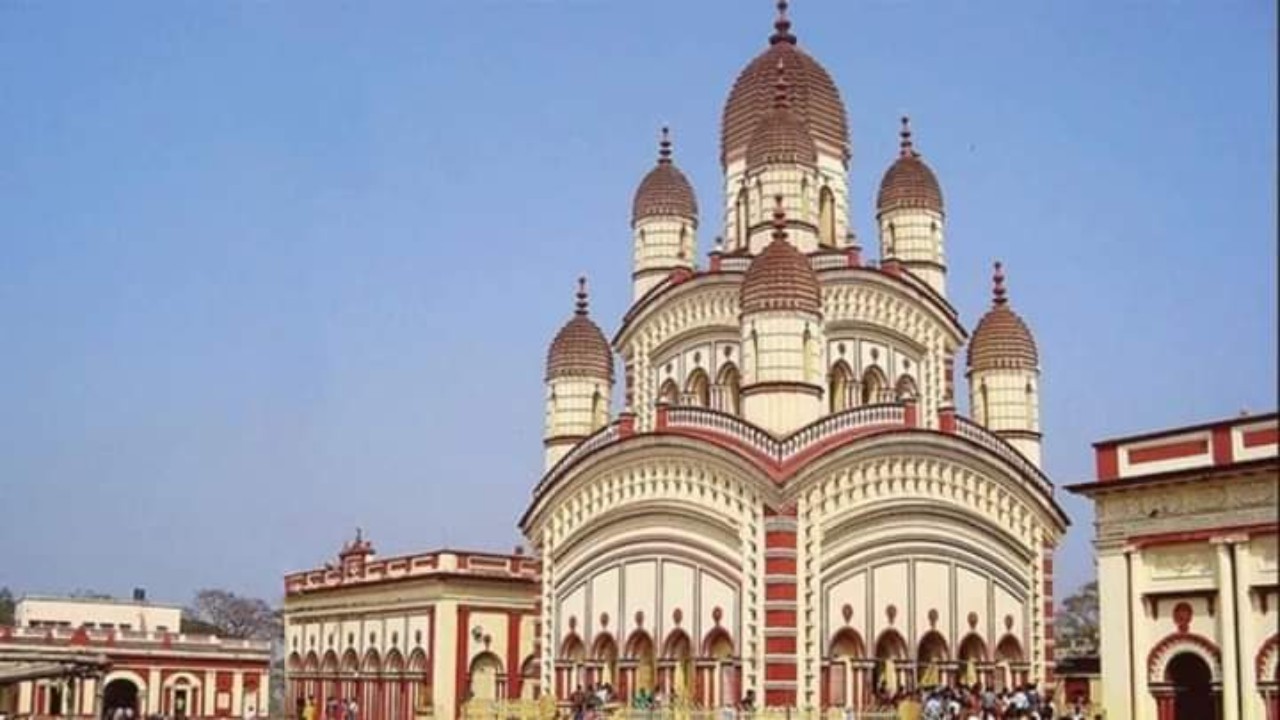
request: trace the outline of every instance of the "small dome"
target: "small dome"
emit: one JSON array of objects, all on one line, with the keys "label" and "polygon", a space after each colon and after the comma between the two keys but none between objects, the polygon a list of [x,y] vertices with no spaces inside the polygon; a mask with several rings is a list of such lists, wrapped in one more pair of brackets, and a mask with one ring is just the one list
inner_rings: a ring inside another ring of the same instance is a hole
[{"label": "small dome", "polygon": [[778,195],[773,218],[773,239],[760,255],[753,260],[747,270],[740,291],[740,305],[742,313],[776,310],[800,311],[821,314],[821,291],[818,279],[807,257],[786,240],[785,215],[781,208],[782,197]]},{"label": "small dome", "polygon": [[744,152],[761,118],[773,109],[773,90],[778,62],[783,62],[787,67],[792,88],[792,110],[806,124],[814,140],[839,150],[846,161],[850,155],[848,124],[845,109],[838,90],[829,73],[815,60],[796,45],[796,38],[790,31],[790,22],[786,16],[787,2],[778,2],[779,14],[769,48],[752,60],[740,73],[731,90],[722,115],[721,161],[727,163],[730,153]]},{"label": "small dome", "polygon": [[1028,369],[1033,370],[1038,368],[1038,352],[1033,336],[1022,318],[1009,308],[1004,285],[1004,277],[1001,263],[995,263],[993,307],[983,316],[974,332],[968,349],[967,362],[970,371],[1001,369]]},{"label": "small dome", "polygon": [[943,200],[939,183],[933,172],[913,148],[908,118],[904,117],[902,123],[900,155],[886,172],[881,182],[877,202],[877,209],[880,214],[893,209],[918,208],[943,213]]},{"label": "small dome", "polygon": [[785,77],[786,67],[783,61],[778,62],[773,109],[759,120],[747,146],[746,163],[748,169],[768,164],[781,163],[817,165],[817,150],[812,136],[803,120],[790,109],[789,90]]},{"label": "small dome", "polygon": [[613,356],[611,347],[599,327],[589,319],[585,278],[580,278],[574,317],[567,322],[556,335],[548,351],[546,370],[546,380],[563,377],[585,377],[613,381]]},{"label": "small dome", "polygon": [[668,128],[663,127],[658,163],[641,181],[633,200],[632,225],[643,218],[673,216],[686,218],[697,222],[697,205],[693,189],[687,178],[675,165],[671,158],[671,145]]}]

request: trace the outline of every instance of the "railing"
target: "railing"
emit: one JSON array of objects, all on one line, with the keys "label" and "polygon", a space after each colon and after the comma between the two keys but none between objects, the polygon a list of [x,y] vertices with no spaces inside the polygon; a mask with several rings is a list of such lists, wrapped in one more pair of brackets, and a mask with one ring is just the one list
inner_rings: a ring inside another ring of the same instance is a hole
[{"label": "railing", "polygon": [[825,252],[809,256],[811,266],[815,271],[819,271],[835,269],[845,269],[851,267],[848,252]]},{"label": "railing", "polygon": [[745,272],[755,257],[751,255],[724,255],[720,261],[720,269],[724,272]]},{"label": "railing", "polygon": [[[769,707],[751,711],[739,710],[731,707],[717,708],[678,707],[636,708],[615,703],[581,713],[581,720],[896,720],[900,717],[896,711],[884,709],[868,710],[855,710],[835,707],[824,708]],[[572,706],[541,700],[483,701],[474,700],[463,704],[459,720],[571,720],[576,717]]]},{"label": "railing", "polygon": [[225,638],[211,634],[190,634],[162,631],[118,630],[95,628],[51,627],[0,627],[0,644],[10,643],[28,645],[45,643],[51,640],[62,645],[82,638],[91,643],[141,644],[158,645],[168,642],[174,646],[215,646],[221,649],[240,649],[258,652],[270,651],[270,642]]},{"label": "railing", "polygon": [[545,488],[550,486],[564,471],[582,457],[596,450],[617,440],[621,437],[619,422],[615,421],[594,433],[577,444],[548,470],[533,492],[535,498],[539,497]]},{"label": "railing", "polygon": [[797,431],[786,438],[778,439],[766,431],[735,416],[707,408],[683,406],[666,408],[666,427],[708,430],[726,436],[765,456],[780,465],[826,439],[857,429],[878,426],[905,426],[907,422],[906,407],[899,404],[880,404],[855,408],[824,418]]},{"label": "railing", "polygon": [[1025,474],[1038,479],[1045,490],[1052,490],[1052,484],[1040,469],[1026,459],[1024,455],[1002,438],[980,425],[960,416],[956,416],[956,434],[984,447],[1011,464]]}]

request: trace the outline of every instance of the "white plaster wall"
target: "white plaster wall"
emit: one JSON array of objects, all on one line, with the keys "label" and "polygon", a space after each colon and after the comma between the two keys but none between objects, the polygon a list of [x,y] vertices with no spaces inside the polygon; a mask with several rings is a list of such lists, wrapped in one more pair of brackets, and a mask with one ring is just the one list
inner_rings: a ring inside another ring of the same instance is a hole
[{"label": "white plaster wall", "polygon": [[923,280],[941,296],[946,297],[944,241],[944,223],[942,215],[929,209],[908,208],[888,211],[879,216],[881,258],[894,258],[906,265],[913,274]]},{"label": "white plaster wall", "polygon": [[653,217],[640,219],[633,229],[633,300],[638,299],[660,282],[675,268],[693,268],[696,255],[696,223],[684,218],[672,217]]}]

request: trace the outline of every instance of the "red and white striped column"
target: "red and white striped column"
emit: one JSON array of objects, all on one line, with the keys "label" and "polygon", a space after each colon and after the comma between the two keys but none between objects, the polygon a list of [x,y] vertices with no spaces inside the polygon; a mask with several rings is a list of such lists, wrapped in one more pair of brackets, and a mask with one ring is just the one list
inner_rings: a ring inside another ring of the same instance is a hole
[{"label": "red and white striped column", "polygon": [[778,511],[767,509],[764,516],[765,536],[765,620],[764,624],[765,652],[763,692],[765,706],[790,707],[795,705],[797,692],[797,521],[794,507]]}]

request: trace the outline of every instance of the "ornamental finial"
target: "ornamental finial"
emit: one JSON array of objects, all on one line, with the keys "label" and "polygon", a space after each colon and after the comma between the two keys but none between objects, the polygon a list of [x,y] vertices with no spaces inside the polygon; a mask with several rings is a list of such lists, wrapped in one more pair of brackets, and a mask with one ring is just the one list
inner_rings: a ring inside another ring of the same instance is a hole
[{"label": "ornamental finial", "polygon": [[912,136],[909,116],[904,115],[901,117],[900,142],[900,157],[912,157],[916,154],[913,148]]},{"label": "ornamental finial", "polygon": [[775,208],[773,212],[772,221],[773,232],[772,236],[775,241],[785,241],[786,237],[786,216],[783,204],[783,196],[780,194],[775,195]]},{"label": "ornamental finial", "polygon": [[776,44],[782,42],[786,42],[791,44],[795,44],[797,38],[790,32],[791,26],[791,22],[787,14],[789,3],[785,0],[779,0],[776,4],[777,12],[777,16],[774,23],[774,33],[770,38],[770,44]]},{"label": "ornamental finial", "polygon": [[993,302],[996,306],[1007,304],[1007,291],[1004,284],[1005,278],[1003,270],[1003,264],[999,261],[994,262],[993,287]]},{"label": "ornamental finial", "polygon": [[670,139],[670,134],[669,127],[664,124],[661,129],[661,137],[659,147],[659,158],[658,162],[661,164],[670,164],[672,153],[672,143]]},{"label": "ornamental finial", "polygon": [[581,316],[586,316],[588,313],[587,277],[581,276],[578,280],[578,290],[576,294],[575,314]]}]

